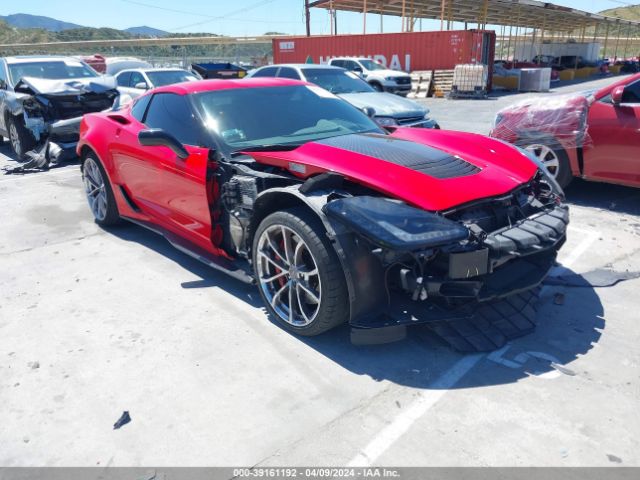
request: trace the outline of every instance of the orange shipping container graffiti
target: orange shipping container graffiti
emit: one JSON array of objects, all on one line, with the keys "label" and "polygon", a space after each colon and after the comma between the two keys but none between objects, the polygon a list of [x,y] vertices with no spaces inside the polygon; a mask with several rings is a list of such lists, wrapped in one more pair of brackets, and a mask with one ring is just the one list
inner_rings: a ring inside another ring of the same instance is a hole
[{"label": "orange shipping container graffiti", "polygon": [[462,30],[464,31],[446,31],[376,34],[274,38],[273,43],[274,63],[326,63],[330,58],[340,56],[358,56],[369,57],[390,68],[409,72],[416,70],[439,70],[452,69],[458,64],[484,64],[492,66],[494,60],[496,36],[494,31]]}]

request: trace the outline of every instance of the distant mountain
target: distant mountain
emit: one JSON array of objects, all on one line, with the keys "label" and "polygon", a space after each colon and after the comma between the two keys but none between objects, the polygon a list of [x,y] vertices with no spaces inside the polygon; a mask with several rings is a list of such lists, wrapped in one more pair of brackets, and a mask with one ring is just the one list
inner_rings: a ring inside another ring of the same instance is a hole
[{"label": "distant mountain", "polygon": [[38,28],[54,32],[83,27],[80,25],[62,21],[49,17],[26,14],[11,14],[13,15],[0,16],[0,19],[5,21],[10,26],[18,28]]},{"label": "distant mountain", "polygon": [[132,27],[122,30],[129,33],[133,35],[155,37],[163,37],[168,35],[170,33],[162,30],[147,26],[138,26],[136,27]]},{"label": "distant mountain", "polygon": [[602,11],[600,14],[608,16],[615,17],[627,20],[640,21],[640,5],[629,5],[631,6],[618,7]]}]

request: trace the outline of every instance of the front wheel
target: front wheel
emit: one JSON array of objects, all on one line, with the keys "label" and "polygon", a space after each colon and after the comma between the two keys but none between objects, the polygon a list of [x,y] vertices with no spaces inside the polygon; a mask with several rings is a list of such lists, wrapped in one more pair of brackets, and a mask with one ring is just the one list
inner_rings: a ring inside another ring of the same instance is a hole
[{"label": "front wheel", "polygon": [[572,181],[572,174],[568,157],[563,148],[559,147],[552,148],[548,142],[532,141],[524,142],[524,149],[530,152],[540,160],[562,188],[566,187]]},{"label": "front wheel", "polygon": [[370,85],[378,92],[384,92],[384,88],[383,87],[380,83],[376,82],[371,82]]},{"label": "front wheel", "polygon": [[311,336],[320,334],[348,320],[349,309],[346,282],[342,268],[335,252],[326,236],[326,232],[320,221],[311,213],[301,207],[276,212],[266,217],[257,228],[253,243],[253,265],[260,293],[270,314],[284,327],[300,335]]},{"label": "front wheel", "polygon": [[7,128],[11,147],[18,160],[23,160],[27,158],[26,153],[35,147],[35,140],[28,129],[24,125],[20,117],[8,116],[7,121]]}]

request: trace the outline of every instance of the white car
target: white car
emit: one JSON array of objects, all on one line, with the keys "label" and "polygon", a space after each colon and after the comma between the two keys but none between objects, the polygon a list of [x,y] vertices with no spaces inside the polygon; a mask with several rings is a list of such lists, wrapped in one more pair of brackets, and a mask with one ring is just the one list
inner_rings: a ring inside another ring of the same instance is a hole
[{"label": "white car", "polygon": [[329,65],[340,67],[360,75],[375,89],[380,92],[388,92],[405,96],[411,91],[411,76],[404,72],[388,69],[382,65],[368,58],[352,57],[338,57],[330,60]]},{"label": "white car", "polygon": [[115,75],[119,91],[124,95],[128,95],[132,99],[137,98],[148,90],[152,88],[189,81],[196,81],[201,79],[191,72],[178,68],[137,68],[133,69],[122,70]]}]

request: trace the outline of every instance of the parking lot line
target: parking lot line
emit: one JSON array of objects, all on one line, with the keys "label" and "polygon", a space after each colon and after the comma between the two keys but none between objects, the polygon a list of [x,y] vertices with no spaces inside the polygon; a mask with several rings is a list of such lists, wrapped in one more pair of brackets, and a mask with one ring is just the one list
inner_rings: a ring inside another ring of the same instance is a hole
[{"label": "parking lot line", "polygon": [[470,370],[471,370],[485,354],[465,355],[431,385],[429,390],[420,393],[419,397],[405,410],[388,425],[381,430],[367,446],[358,453],[346,466],[353,467],[365,467],[370,465],[406,432],[420,418],[462,378]]},{"label": "parking lot line", "polygon": [[562,261],[562,265],[567,268],[573,265],[587,250],[599,237],[601,235],[600,232],[591,230],[585,230],[571,226],[569,226],[569,231],[574,231],[583,235],[584,237],[577,247],[573,249],[569,255]]},{"label": "parking lot line", "polygon": [[[348,462],[347,467],[366,467],[371,465],[386,451],[409,430],[412,425],[423,416],[483,358],[487,355],[485,354],[466,355],[430,385],[429,390],[420,392],[419,396],[412,404],[385,427],[354,457]],[[601,234],[597,231],[590,231],[569,226],[570,229],[585,236],[561,264],[566,268],[570,267],[581,257]]]}]

